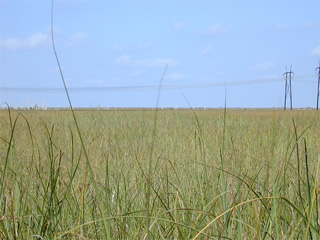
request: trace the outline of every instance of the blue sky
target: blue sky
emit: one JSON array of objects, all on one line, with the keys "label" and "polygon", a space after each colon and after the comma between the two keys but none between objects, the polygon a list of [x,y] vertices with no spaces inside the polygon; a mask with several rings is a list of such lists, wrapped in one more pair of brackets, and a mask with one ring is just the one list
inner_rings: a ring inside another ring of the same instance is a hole
[{"label": "blue sky", "polygon": [[[185,96],[193,107],[223,107],[226,98],[228,107],[284,107],[284,81],[281,77],[285,71],[285,66],[292,67],[295,77],[292,81],[293,107],[316,107],[317,79],[315,72],[320,56],[320,1],[302,0],[297,1],[283,0],[230,1],[176,0],[89,0],[54,0],[54,31],[56,48],[74,107],[155,107],[157,95],[156,87],[147,90],[125,89],[125,87],[148,86],[158,86],[165,67],[168,63],[168,68],[163,82],[164,88],[161,92],[159,107],[188,107]],[[11,106],[41,105],[60,107],[68,106],[66,95],[61,91],[56,92],[49,89],[63,87],[51,44],[50,26],[51,20],[51,0],[0,0],[0,102],[6,102]],[[92,91],[76,92],[73,88],[90,88],[96,90],[103,89],[112,91]],[[42,88],[47,91],[27,91],[19,92],[16,88]],[[262,83],[252,84],[245,84],[252,81]],[[8,87],[13,91],[4,91]],[[227,87],[220,85],[226,83]]]}]

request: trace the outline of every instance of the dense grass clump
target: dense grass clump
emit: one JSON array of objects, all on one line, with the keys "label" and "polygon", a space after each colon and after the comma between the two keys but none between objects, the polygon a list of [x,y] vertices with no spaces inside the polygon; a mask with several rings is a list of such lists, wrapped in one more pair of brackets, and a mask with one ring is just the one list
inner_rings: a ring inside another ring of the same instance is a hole
[{"label": "dense grass clump", "polygon": [[320,128],[319,113],[315,111],[297,111],[289,112],[265,110],[195,111],[158,111],[155,131],[154,111],[118,111],[75,111],[87,157],[84,152],[72,115],[66,111],[0,111],[0,239],[7,239],[139,239],[320,239],[319,181],[320,143]]}]

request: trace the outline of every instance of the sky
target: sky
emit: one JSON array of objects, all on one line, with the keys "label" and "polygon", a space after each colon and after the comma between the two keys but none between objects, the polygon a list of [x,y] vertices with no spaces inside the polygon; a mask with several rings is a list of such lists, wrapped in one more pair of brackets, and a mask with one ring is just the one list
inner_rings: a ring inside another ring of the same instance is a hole
[{"label": "sky", "polygon": [[[284,106],[285,88],[284,72],[292,67],[294,74],[292,81],[292,94],[293,108],[316,107],[318,78],[315,69],[319,66],[320,50],[320,1],[304,0],[236,0],[232,1],[224,0],[89,0],[54,0],[53,17],[54,41],[64,77],[74,107],[156,107],[157,97],[160,83],[163,76],[158,107],[200,107],[211,108],[224,107],[225,103],[231,108],[280,108]],[[43,106],[54,107],[65,107],[69,106],[53,50],[51,39],[51,0],[0,0],[0,103],[6,103],[13,107]],[[288,97],[286,105],[290,105]]]}]

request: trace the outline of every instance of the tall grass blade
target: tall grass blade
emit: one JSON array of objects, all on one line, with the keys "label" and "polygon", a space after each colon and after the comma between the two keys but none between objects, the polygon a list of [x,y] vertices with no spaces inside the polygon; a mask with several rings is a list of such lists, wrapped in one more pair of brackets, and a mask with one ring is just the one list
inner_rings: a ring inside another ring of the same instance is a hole
[{"label": "tall grass blade", "polygon": [[[312,224],[313,210],[315,203],[316,198],[317,200],[317,196],[320,192],[320,185],[318,188],[319,180],[320,161],[320,157],[319,155],[317,165],[315,181],[314,186],[312,192],[313,192],[313,196],[311,201],[311,205],[309,207],[309,214],[307,228],[305,232],[305,237],[304,239],[306,240],[308,236],[309,233],[311,238],[312,240],[315,233],[316,234],[317,234],[319,238],[320,233],[316,227]],[[312,232],[313,233],[309,232],[309,230],[311,228],[316,230]],[[319,225],[319,223],[314,223],[315,225]],[[316,211],[319,211],[319,209],[316,209]]]},{"label": "tall grass blade", "polygon": [[151,193],[152,175],[153,169],[152,165],[153,165],[154,152],[154,148],[156,144],[157,129],[158,111],[159,104],[160,100],[160,95],[163,81],[166,74],[168,68],[168,64],[167,63],[163,72],[159,85],[157,97],[156,102],[156,107],[153,125],[153,130],[150,151],[148,169],[148,183],[146,195],[146,201],[147,221],[147,239],[150,239],[150,197]]},{"label": "tall grass blade", "polygon": [[[225,148],[226,136],[226,132],[227,108],[227,101],[225,96],[225,102],[223,118],[223,126],[222,141],[222,145],[220,149],[221,169],[221,185],[222,191],[226,193],[226,194],[223,195],[223,207],[224,211],[227,211],[228,207],[228,202],[227,197],[228,187],[224,170],[225,170]],[[230,213],[224,215],[224,223],[226,227],[225,232],[227,235],[228,237],[229,235],[229,221]]]},{"label": "tall grass blade", "polygon": [[301,175],[300,164],[299,147],[298,136],[297,131],[297,127],[293,118],[292,120],[294,128],[295,138],[296,153],[297,163],[297,175],[298,187],[298,191],[301,207],[305,210],[303,202],[303,198],[301,188]]},{"label": "tall grass blade", "polygon": [[[273,119],[272,138],[272,170],[273,168],[272,175],[271,183],[272,185],[272,192],[273,196],[276,196],[277,192],[276,187],[277,186],[276,179],[276,173],[277,167],[275,157],[275,111],[273,111]],[[277,210],[277,204],[276,199],[272,199],[273,203],[272,216],[272,222],[273,222],[275,223],[275,227],[276,239],[279,239],[278,221]],[[270,225],[270,230],[272,230],[272,223]],[[272,231],[269,232],[269,233],[271,237]]]},{"label": "tall grass blade", "polygon": [[9,157],[12,146],[13,147],[12,143],[13,143],[15,127],[16,127],[16,124],[20,115],[20,114],[17,116],[12,125],[12,121],[10,113],[10,108],[8,108],[8,110],[10,122],[11,129],[10,130],[10,137],[7,148],[5,160],[4,167],[1,180],[0,187],[0,209],[4,208],[3,207],[3,197],[4,193],[5,183],[6,174],[8,169]]},{"label": "tall grass blade", "polygon": [[108,221],[104,212],[104,209],[102,200],[98,186],[94,178],[94,174],[87,152],[78,123],[73,108],[71,100],[69,95],[64,77],[62,70],[56,50],[54,41],[53,22],[53,12],[54,0],[52,0],[51,13],[51,35],[52,45],[56,60],[60,73],[61,78],[64,86],[65,92],[66,93],[70,108],[73,118],[79,137],[81,144],[85,157],[93,184],[97,198],[98,205],[102,218],[103,218],[103,222],[105,234],[106,239],[111,239],[110,229],[110,225]]}]

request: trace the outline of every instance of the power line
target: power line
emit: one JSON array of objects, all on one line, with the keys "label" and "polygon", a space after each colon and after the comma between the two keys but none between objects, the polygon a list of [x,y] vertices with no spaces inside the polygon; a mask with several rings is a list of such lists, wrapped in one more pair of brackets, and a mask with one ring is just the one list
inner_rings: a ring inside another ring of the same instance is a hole
[{"label": "power line", "polygon": [[[265,83],[278,82],[282,82],[284,78],[268,78],[270,79],[265,79],[245,81],[214,82],[199,84],[189,84],[167,85],[162,85],[161,90],[187,89],[199,88],[216,87],[228,86],[247,85]],[[87,92],[113,92],[136,91],[149,91],[158,90],[160,86],[154,85],[146,85],[144,86],[127,86],[105,87],[72,87],[68,88],[68,92],[80,92],[78,93]],[[56,93],[63,92],[66,90],[63,88],[55,88],[45,87],[41,88],[31,87],[0,87],[0,92],[7,93],[51,93],[49,92]],[[308,75],[304,76],[300,76],[294,78],[298,79],[313,78],[315,75]],[[296,81],[301,81],[300,79]]]}]

